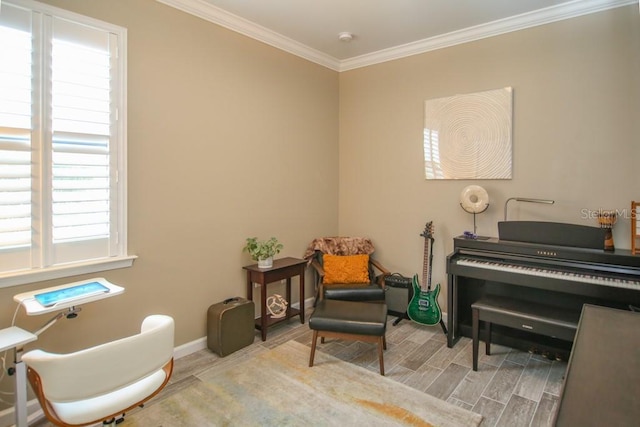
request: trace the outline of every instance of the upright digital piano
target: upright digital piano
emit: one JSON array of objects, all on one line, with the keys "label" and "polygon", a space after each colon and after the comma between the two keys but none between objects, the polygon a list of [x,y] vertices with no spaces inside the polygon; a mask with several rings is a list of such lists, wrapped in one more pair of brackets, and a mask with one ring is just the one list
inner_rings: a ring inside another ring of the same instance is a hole
[{"label": "upright digital piano", "polygon": [[[447,299],[448,347],[453,347],[462,336],[472,337],[472,317],[471,304],[486,296],[494,296],[529,303],[533,307],[540,304],[565,312],[572,312],[579,316],[584,304],[592,304],[628,310],[640,310],[640,256],[633,256],[629,250],[604,251],[605,232],[603,228],[563,223],[527,221],[505,221],[498,224],[499,238],[467,238],[463,236],[454,238],[454,251],[447,257],[448,295]],[[547,352],[568,356],[572,342],[508,327],[492,326],[492,342],[523,350]]]}]

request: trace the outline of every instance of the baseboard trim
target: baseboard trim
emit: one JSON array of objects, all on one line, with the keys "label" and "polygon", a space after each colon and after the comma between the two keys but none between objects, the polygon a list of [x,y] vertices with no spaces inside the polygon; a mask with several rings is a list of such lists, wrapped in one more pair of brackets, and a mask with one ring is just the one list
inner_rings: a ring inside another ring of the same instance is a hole
[{"label": "baseboard trim", "polygon": [[[176,360],[180,358],[201,350],[207,348],[207,337],[205,336],[179,346],[174,349],[174,357]],[[315,298],[309,298],[305,300],[305,310],[312,308],[315,300]],[[447,324],[447,312],[442,312],[442,318],[445,324]],[[294,303],[291,307],[299,308],[299,303]]]},{"label": "baseboard trim", "polygon": [[[207,348],[207,337],[205,336],[179,346],[174,349],[174,358],[176,360],[189,355],[193,353]],[[310,308],[314,305],[315,298],[306,298],[304,304],[305,310]],[[299,302],[292,304],[292,307],[298,309],[300,308]]]}]

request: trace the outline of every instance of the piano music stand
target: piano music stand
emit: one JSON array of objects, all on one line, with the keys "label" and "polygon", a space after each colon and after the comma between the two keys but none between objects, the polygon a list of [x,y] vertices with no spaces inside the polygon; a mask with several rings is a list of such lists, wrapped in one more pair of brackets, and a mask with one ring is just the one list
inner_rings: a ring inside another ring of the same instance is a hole
[{"label": "piano music stand", "polygon": [[[15,399],[14,409],[16,422],[15,427],[27,427],[27,390],[26,367],[21,359],[24,345],[37,340],[39,335],[63,317],[74,318],[81,309],[78,305],[118,295],[124,292],[124,288],[110,283],[102,278],[97,278],[38,290],[15,295],[14,300],[24,307],[27,315],[39,315],[64,309],[47,322],[39,329],[32,333],[16,326],[11,327],[0,330],[0,352],[10,349],[14,351]],[[34,296],[37,294],[70,288],[74,286],[86,284],[96,282],[110,289],[106,292],[85,296],[80,295],[76,298],[65,300],[48,307],[44,307],[37,302]]]}]

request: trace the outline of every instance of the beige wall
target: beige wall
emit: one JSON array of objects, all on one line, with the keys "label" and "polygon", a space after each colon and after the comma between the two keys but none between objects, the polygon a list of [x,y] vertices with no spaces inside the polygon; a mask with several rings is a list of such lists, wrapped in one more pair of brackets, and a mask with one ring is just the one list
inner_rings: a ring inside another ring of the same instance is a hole
[{"label": "beige wall", "polygon": [[[80,348],[137,331],[141,319],[149,313],[166,313],[176,318],[176,347],[205,336],[207,306],[232,296],[246,296],[243,266],[254,262],[242,250],[246,237],[278,237],[285,247],[280,256],[302,257],[307,244],[314,236],[337,233],[338,73],[151,0],[49,0],[45,2],[128,28],[128,181],[129,252],[139,256],[132,268],[100,273],[84,277],[102,276],[126,288],[125,295],[85,306],[78,320],[60,322],[42,336],[36,345],[58,351]],[[0,327],[9,326],[15,307],[12,296],[30,290],[81,279],[77,278],[0,289]],[[46,321],[48,316],[27,318],[21,309],[16,324],[34,329]],[[294,286],[294,302],[299,298]]]},{"label": "beige wall", "polygon": [[[388,269],[408,275],[422,272],[424,242],[420,235],[427,221],[434,220],[435,230],[433,283],[439,282],[446,286],[446,255],[453,250],[453,237],[473,228],[473,218],[459,207],[459,194],[469,184],[481,184],[489,193],[491,207],[477,218],[479,234],[495,236],[506,199],[513,196],[555,199],[555,206],[509,203],[509,219],[558,221],[597,226],[597,220],[582,220],[582,209],[629,209],[631,200],[640,200],[638,166],[640,162],[638,144],[640,109],[640,25],[637,6],[630,6],[521,31],[347,72],[340,74],[340,180],[339,213],[341,234],[369,234],[376,244],[378,256]],[[513,146],[513,180],[424,180],[422,142],[424,100],[500,88],[509,86],[514,89]],[[616,243],[620,248],[630,248],[630,221],[622,218],[613,230]],[[442,294],[439,302],[444,307],[446,300]]]},{"label": "beige wall", "polygon": [[[422,270],[423,239],[419,236],[428,220],[436,222],[434,280],[445,284],[445,255],[452,250],[452,237],[472,227],[472,217],[458,206],[459,191],[471,182],[485,186],[492,200],[489,210],[478,217],[478,232],[495,236],[505,199],[512,196],[554,198],[555,206],[511,206],[509,217],[596,224],[580,220],[580,209],[625,209],[632,199],[640,199],[635,165],[639,164],[640,43],[637,7],[625,7],[339,74],[151,0],[45,0],[51,4],[128,28],[129,251],[139,256],[132,268],[98,274],[127,288],[123,296],[84,306],[80,319],[60,322],[36,344],[55,351],[69,351],[135,332],[144,315],[162,312],[176,317],[176,347],[205,336],[206,308],[229,296],[245,294],[242,266],[251,262],[241,251],[246,236],[277,237],[286,245],[282,256],[301,256],[312,237],[337,234],[370,236],[378,248],[377,257],[391,270],[411,275]],[[423,176],[422,139],[424,99],[505,87],[514,87],[514,179],[506,181],[426,181]],[[0,325],[9,326],[14,310],[13,294],[67,282],[80,277],[0,290]],[[621,220],[614,231],[618,247],[629,247],[629,220]],[[17,324],[34,330],[47,316],[28,318],[20,311]],[[6,379],[2,389],[12,388]]]}]

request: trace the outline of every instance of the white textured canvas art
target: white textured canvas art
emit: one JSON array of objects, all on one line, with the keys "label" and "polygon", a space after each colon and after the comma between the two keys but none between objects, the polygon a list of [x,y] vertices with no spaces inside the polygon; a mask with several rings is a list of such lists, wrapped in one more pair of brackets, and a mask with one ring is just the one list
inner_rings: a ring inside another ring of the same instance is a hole
[{"label": "white textured canvas art", "polygon": [[512,179],[512,114],[513,92],[511,87],[499,89],[435,99],[425,101],[424,141],[425,179]]}]

